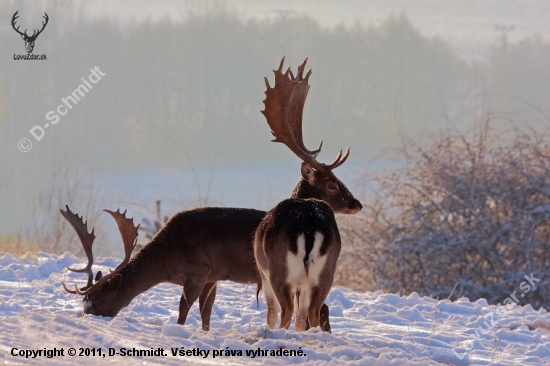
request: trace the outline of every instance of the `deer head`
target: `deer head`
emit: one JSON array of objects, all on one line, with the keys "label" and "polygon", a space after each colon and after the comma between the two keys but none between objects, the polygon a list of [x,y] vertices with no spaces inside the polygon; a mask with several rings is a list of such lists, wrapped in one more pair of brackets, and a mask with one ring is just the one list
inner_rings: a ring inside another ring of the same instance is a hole
[{"label": "deer head", "polygon": [[125,218],[126,210],[121,214],[119,209],[115,212],[106,210],[115,220],[118,226],[124,246],[125,252],[125,258],[115,269],[105,276],[102,276],[101,271],[97,272],[94,284],[92,280],[93,276],[92,268],[93,260],[92,244],[95,238],[94,230],[88,234],[87,221],[85,223],[82,217],[74,213],[66,205],[66,211],[60,210],[61,214],[72,226],[75,230],[80,240],[88,260],[87,266],[81,269],[68,268],[71,272],[86,273],[88,276],[88,281],[86,286],[80,289],[75,285],[75,290],[71,290],[62,282],[63,287],[68,293],[84,296],[83,300],[84,304],[84,313],[98,315],[114,317],[123,306],[110,299],[116,297],[117,289],[123,277],[118,273],[128,264],[133,249],[137,240],[139,224],[134,227],[132,218]]},{"label": "deer head", "polygon": [[267,78],[264,78],[267,90],[264,102],[265,108],[262,112],[268,123],[275,138],[272,142],[280,142],[284,144],[297,156],[303,161],[301,168],[302,179],[295,188],[292,197],[301,198],[317,198],[324,201],[337,213],[354,214],[361,210],[362,206],[346,187],[334,174],[332,170],[343,164],[350,154],[349,146],[343,155],[341,150],[332,164],[328,165],[317,161],[317,157],[321,150],[323,142],[320,143],[317,149],[310,151],[304,145],[302,135],[302,120],[303,110],[309,89],[308,80],[311,74],[310,69],[305,77],[303,75],[307,59],[299,66],[297,75],[295,77],[289,67],[283,75],[284,56],[278,69],[274,70],[275,78],[275,86],[271,87]]},{"label": "deer head", "polygon": [[31,36],[27,35],[27,29],[23,33],[19,31],[19,25],[16,29],[16,20],[19,16],[17,10],[12,18],[11,24],[14,30],[21,35],[21,37],[25,42],[25,46],[27,53],[31,54],[34,48],[35,42],[39,34],[43,31],[47,24],[49,19],[47,12],[43,17],[46,21],[41,23],[43,24],[42,29],[38,30],[34,30]]}]

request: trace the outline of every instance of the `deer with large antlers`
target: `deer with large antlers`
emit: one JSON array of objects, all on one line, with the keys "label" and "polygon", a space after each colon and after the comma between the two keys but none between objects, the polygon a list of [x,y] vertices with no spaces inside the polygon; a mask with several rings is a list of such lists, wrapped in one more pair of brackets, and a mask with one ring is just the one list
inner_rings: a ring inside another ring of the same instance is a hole
[{"label": "deer with large antlers", "polygon": [[296,77],[289,68],[283,75],[283,58],[278,69],[274,70],[275,84],[273,88],[265,77],[266,93],[264,114],[275,138],[273,142],[281,142],[303,161],[301,169],[302,177],[295,188],[291,198],[284,200],[267,213],[256,231],[254,246],[256,262],[262,278],[262,284],[267,305],[267,324],[272,329],[276,326],[278,315],[277,303],[281,308],[281,317],[280,328],[289,328],[292,313],[295,312],[295,331],[307,330],[306,319],[313,328],[320,325],[321,307],[332,285],[335,270],[341,247],[340,235],[335,219],[334,213],[356,214],[363,206],[331,171],[344,163],[349,155],[349,147],[343,156],[341,150],[333,163],[328,165],[318,162],[317,158],[322,146],[322,141],[316,150],[310,151],[305,147],[302,137],[302,114],[309,88],[308,81],[312,70],[303,76],[307,59],[300,65]]},{"label": "deer with large antlers", "polygon": [[[253,259],[253,234],[266,212],[252,209],[210,207],[184,211],[173,216],[160,230],[155,237],[130,260],[130,256],[138,235],[138,226],[134,226],[133,220],[125,217],[125,213],[106,211],[111,214],[118,224],[125,250],[125,258],[116,269],[104,277],[98,272],[93,283],[93,257],[92,246],[95,238],[94,231],[88,232],[87,222],[66,207],[61,213],[76,231],[88,260],[88,264],[82,269],[67,268],[71,271],[88,274],[87,286],[70,290],[63,282],[63,287],[68,293],[83,295],[84,313],[114,317],[139,294],[160,283],[167,282],[183,286],[183,291],[180,302],[178,324],[184,324],[192,304],[199,298],[199,307],[202,320],[202,329],[206,331],[210,330],[210,317],[217,290],[217,282],[221,280],[230,280],[239,283],[248,284],[253,283],[262,284]],[[328,308],[325,304],[323,310],[323,330],[330,331]]]},{"label": "deer with large antlers", "polygon": [[27,33],[27,29],[23,32],[19,32],[19,25],[16,29],[16,21],[19,16],[17,10],[13,15],[11,23],[13,28],[21,37],[24,40],[27,53],[32,53],[37,38],[46,26],[49,20],[47,13],[43,13],[46,14],[42,17],[46,20],[42,22],[42,28],[39,30],[35,29],[30,37]]}]

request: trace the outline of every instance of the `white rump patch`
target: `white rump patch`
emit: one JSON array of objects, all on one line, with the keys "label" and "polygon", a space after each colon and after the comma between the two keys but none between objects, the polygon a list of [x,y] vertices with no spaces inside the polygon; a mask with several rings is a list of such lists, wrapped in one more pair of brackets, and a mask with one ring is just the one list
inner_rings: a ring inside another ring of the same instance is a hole
[{"label": "white rump patch", "polygon": [[287,260],[288,272],[287,281],[291,286],[292,292],[296,293],[297,291],[306,292],[315,285],[318,285],[320,274],[326,261],[326,255],[321,256],[320,253],[321,246],[324,238],[323,234],[319,232],[315,232],[314,237],[314,244],[308,258],[309,264],[308,274],[306,272],[303,260],[306,254],[305,242],[305,238],[304,234],[300,234],[297,239],[297,254],[293,254],[290,250],[287,254]]}]

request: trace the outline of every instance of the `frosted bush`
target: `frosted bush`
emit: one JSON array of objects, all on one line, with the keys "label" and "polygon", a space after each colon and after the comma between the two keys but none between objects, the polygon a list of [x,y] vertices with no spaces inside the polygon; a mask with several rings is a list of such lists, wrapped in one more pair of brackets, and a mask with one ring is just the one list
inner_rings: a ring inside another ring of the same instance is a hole
[{"label": "frosted bush", "polygon": [[372,199],[366,202],[359,223],[342,228],[345,246],[342,254],[338,282],[356,288],[407,293],[415,292],[434,297],[456,299],[464,295],[471,300],[482,298],[493,304],[501,302],[516,290],[516,297],[523,293],[518,287],[530,273],[541,279],[537,287],[520,298],[520,305],[530,304],[535,308],[544,307],[550,310],[550,279],[543,276],[550,271],[550,146],[548,136],[534,131],[516,128],[503,132],[492,128],[489,119],[469,133],[447,132],[434,140],[427,148],[407,142],[399,152],[399,160],[407,162],[387,174],[366,177],[365,184],[373,189]]}]

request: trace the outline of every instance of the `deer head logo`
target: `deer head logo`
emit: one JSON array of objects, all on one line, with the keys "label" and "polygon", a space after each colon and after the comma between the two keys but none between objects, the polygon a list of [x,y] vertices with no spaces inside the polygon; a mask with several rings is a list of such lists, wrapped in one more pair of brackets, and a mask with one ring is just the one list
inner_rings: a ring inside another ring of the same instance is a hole
[{"label": "deer head logo", "polygon": [[12,26],[15,31],[20,34],[22,38],[25,42],[25,47],[28,54],[32,53],[36,40],[39,34],[43,31],[47,24],[49,19],[48,15],[45,12],[45,16],[42,17],[45,18],[45,22],[41,22],[43,23],[42,29],[38,30],[34,30],[31,36],[27,35],[27,30],[23,33],[19,31],[19,25],[16,29],[16,20],[19,16],[17,10],[12,18]]}]

